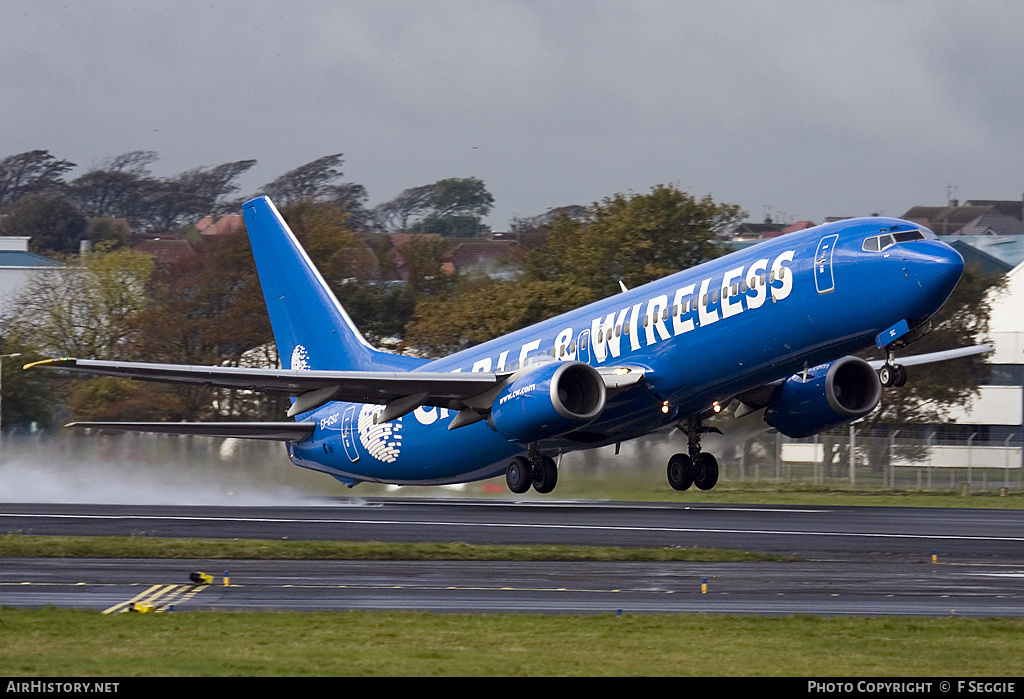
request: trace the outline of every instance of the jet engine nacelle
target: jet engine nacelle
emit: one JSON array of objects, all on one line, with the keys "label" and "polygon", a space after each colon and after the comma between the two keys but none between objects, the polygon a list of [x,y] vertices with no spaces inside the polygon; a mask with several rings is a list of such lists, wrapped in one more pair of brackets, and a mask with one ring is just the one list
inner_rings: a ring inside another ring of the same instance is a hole
[{"label": "jet engine nacelle", "polygon": [[878,405],[881,397],[881,385],[877,374],[865,360],[848,356],[808,370],[806,381],[802,373],[791,376],[775,391],[767,406],[764,417],[765,421],[784,435],[794,438],[803,438],[867,415]]},{"label": "jet engine nacelle", "polygon": [[528,371],[514,378],[497,396],[492,405],[489,423],[500,435],[513,442],[526,443],[558,436],[575,430],[597,418],[605,408],[606,392],[604,381],[594,368],[582,362],[552,362]]}]

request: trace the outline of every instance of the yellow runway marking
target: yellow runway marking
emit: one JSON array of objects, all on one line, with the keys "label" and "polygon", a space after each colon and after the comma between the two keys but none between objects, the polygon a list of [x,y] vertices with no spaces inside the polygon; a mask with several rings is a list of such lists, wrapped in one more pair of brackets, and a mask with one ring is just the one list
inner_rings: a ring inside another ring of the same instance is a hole
[{"label": "yellow runway marking", "polygon": [[[143,592],[128,600],[115,605],[103,611],[103,614],[129,612],[135,604],[146,605],[152,605],[157,612],[165,611],[173,604],[189,600],[210,585],[160,584],[154,584]],[[159,600],[160,606],[155,606]]]}]

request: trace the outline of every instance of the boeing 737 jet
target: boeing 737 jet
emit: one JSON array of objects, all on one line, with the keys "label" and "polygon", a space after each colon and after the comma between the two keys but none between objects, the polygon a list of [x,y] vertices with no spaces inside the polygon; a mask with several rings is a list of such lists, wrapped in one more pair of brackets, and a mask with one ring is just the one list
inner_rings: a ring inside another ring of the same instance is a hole
[{"label": "boeing 737 jet", "polygon": [[[366,342],[269,199],[261,197],[244,204],[244,217],[283,369],[241,369],[62,358],[27,365],[82,373],[283,393],[293,398],[286,421],[266,423],[77,423],[95,428],[281,440],[294,464],[332,475],[344,483],[451,484],[504,475],[511,492],[550,492],[557,482],[557,455],[619,443],[655,432],[680,429],[688,446],[667,462],[667,480],[676,490],[713,488],[718,479],[718,460],[700,447],[708,417],[725,410],[738,417],[761,410],[766,425],[797,439],[864,417],[878,406],[883,385],[903,385],[907,366],[989,350],[982,346],[896,360],[894,353],[928,331],[930,318],[949,297],[963,272],[963,258],[926,229],[904,220],[871,217],[838,221],[767,241],[434,361],[379,351]],[[875,345],[887,358],[871,363],[852,355]]]}]

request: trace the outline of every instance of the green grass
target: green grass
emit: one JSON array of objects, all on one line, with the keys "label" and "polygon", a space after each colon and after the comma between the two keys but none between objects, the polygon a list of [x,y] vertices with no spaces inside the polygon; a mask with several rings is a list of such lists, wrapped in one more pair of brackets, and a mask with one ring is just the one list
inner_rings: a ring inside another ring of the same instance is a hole
[{"label": "green grass", "polygon": [[35,536],[17,534],[0,535],[0,557],[92,558],[209,559],[423,560],[536,561],[542,560],[615,561],[781,561],[788,557],[770,554],[688,547],[659,548],[549,545],[476,545],[461,543],[409,543],[221,539],[175,539],[140,537]]},{"label": "green grass", "polygon": [[278,676],[369,675],[392,676],[642,676],[667,675],[758,676],[1019,676],[1024,670],[1024,619],[836,618],[797,616],[781,618],[704,615],[480,615],[408,613],[230,613],[126,614],[103,616],[99,612],[0,609],[0,676]]}]

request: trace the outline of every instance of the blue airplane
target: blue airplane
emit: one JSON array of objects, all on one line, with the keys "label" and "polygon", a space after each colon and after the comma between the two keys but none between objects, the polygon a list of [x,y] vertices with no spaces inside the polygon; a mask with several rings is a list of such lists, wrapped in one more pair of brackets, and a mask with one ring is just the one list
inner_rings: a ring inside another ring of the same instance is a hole
[{"label": "blue airplane", "polygon": [[[194,423],[93,422],[76,424],[95,428],[281,440],[294,464],[329,474],[351,487],[360,482],[419,485],[460,483],[504,475],[512,492],[551,492],[559,476],[554,456],[618,443],[652,433],[678,428],[687,436],[687,450],[670,457],[666,475],[673,489],[711,489],[719,480],[717,459],[701,449],[701,435],[717,429],[704,424],[710,416],[727,409],[737,417],[762,410],[765,424],[790,437],[806,437],[868,415],[879,403],[883,387],[906,382],[906,366],[990,351],[983,345],[895,360],[894,352],[922,336],[960,278],[965,263],[959,254],[921,226],[902,220],[872,217],[838,221],[773,239],[434,361],[388,353],[367,344],[270,200],[263,196],[245,203],[243,213],[283,369],[205,367],[63,358],[26,365],[83,373],[281,393],[291,396],[290,421]],[[851,355],[875,345],[887,358],[871,363]]]}]

